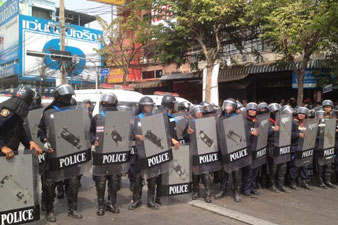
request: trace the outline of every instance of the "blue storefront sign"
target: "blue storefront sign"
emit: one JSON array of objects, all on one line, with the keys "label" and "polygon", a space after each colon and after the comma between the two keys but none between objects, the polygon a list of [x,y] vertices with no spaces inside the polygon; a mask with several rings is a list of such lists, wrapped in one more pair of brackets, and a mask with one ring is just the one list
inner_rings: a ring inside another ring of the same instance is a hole
[{"label": "blue storefront sign", "polygon": [[[317,86],[317,80],[318,78],[314,75],[313,71],[309,70],[306,70],[304,80],[304,88],[310,89],[312,88],[316,88]],[[298,83],[296,77],[296,75],[293,71],[292,74],[292,88],[298,88]]]}]

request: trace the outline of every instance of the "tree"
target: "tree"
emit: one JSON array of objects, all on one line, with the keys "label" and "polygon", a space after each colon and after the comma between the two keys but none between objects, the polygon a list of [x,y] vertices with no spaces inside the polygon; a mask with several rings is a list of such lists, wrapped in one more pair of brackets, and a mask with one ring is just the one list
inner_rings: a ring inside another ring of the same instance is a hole
[{"label": "tree", "polygon": [[108,23],[99,17],[97,19],[103,30],[103,37],[101,41],[103,45],[103,49],[96,50],[103,58],[105,65],[123,73],[123,84],[126,85],[129,71],[133,68],[139,67],[139,63],[141,56],[145,54],[147,46],[149,46],[151,42],[152,34],[151,24],[149,18],[142,18],[138,7],[132,3],[128,3],[125,7],[120,9],[119,17],[110,23]]},{"label": "tree", "polygon": [[249,26],[259,26],[261,31],[261,37],[265,40],[273,47],[273,51],[280,54],[284,58],[281,60],[290,64],[296,76],[298,84],[297,103],[300,105],[303,101],[305,72],[312,55],[318,51],[325,51],[330,47],[329,34],[328,30],[337,25],[333,23],[332,17],[337,13],[332,11],[333,6],[337,4],[335,0],[253,0],[252,3],[247,5],[247,12],[245,20]]},{"label": "tree", "polygon": [[217,87],[217,77],[212,77],[214,65],[220,58],[222,51],[222,46],[225,42],[232,43],[240,43],[243,38],[243,34],[247,34],[249,32],[240,32],[238,20],[244,12],[245,0],[153,0],[153,10],[161,12],[164,7],[167,12],[159,13],[160,15],[164,13],[172,16],[172,20],[166,21],[166,24],[159,25],[155,33],[155,37],[157,46],[156,53],[158,58],[163,62],[168,63],[175,62],[178,66],[184,63],[191,55],[191,51],[193,47],[198,46],[206,63],[207,76],[206,77],[206,86],[205,101],[214,102],[218,104],[218,99],[211,98],[212,80],[216,80],[214,84]]}]

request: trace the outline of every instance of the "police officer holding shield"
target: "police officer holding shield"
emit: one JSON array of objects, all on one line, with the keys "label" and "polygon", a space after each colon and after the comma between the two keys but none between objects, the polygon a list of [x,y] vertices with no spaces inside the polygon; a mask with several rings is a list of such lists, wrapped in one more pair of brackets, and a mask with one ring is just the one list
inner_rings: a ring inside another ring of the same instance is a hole
[{"label": "police officer holding shield", "polygon": [[[256,180],[258,175],[259,169],[259,167],[255,168],[252,168],[250,164],[249,166],[244,167],[242,170],[242,180],[243,184],[242,185],[242,189],[243,195],[247,196],[251,196],[251,194],[259,194],[257,191]],[[249,139],[250,143],[249,148],[253,149],[254,142],[254,138],[252,137],[258,136],[258,129],[255,128],[256,118],[258,107],[257,103],[253,102],[249,102],[246,107],[247,111],[247,116]]]},{"label": "police officer holding shield", "polygon": [[[229,98],[225,100],[224,101],[222,107],[222,114],[225,118],[229,118],[237,115],[236,110],[237,108],[237,103],[233,98]],[[235,202],[240,202],[241,200],[240,196],[241,182],[241,172],[242,171],[238,170],[237,171],[233,171],[231,174],[233,179],[234,193],[234,198]],[[223,198],[222,197],[226,195],[227,190],[227,186],[230,174],[226,173],[225,172],[223,168],[222,169],[220,175],[220,192],[219,192],[215,195],[215,199]],[[239,113],[242,111],[238,110],[237,110]]]},{"label": "police officer holding shield", "polygon": [[[106,184],[108,180],[108,197],[109,201],[107,205],[107,210],[113,213],[118,213],[120,212],[116,204],[117,196],[117,192],[120,186],[120,178],[121,174],[109,174],[98,176],[94,176],[94,182],[95,180],[98,202],[98,206],[97,215],[102,217],[105,213],[105,196]],[[92,142],[94,138],[94,144],[96,148],[99,147],[99,143],[98,136],[97,132],[98,128],[104,126],[104,122],[106,117],[106,113],[110,111],[117,111],[117,107],[118,101],[116,95],[112,93],[102,94],[100,101],[100,113],[96,115],[92,121],[91,127],[93,127],[96,129],[91,129]]]},{"label": "police officer holding shield", "polygon": [[17,151],[19,146],[20,142],[27,148],[31,150],[35,150],[37,154],[41,154],[42,151],[37,144],[33,141],[31,137],[24,128],[24,119],[28,114],[30,106],[36,93],[32,89],[28,87],[23,86],[19,86],[10,99],[7,100],[0,104],[0,150],[1,148],[0,156],[6,156],[7,160],[13,158]]},{"label": "police officer holding shield", "polygon": [[[192,199],[194,200],[199,198],[199,184],[201,179],[202,179],[205,189],[205,199],[204,197],[205,202],[210,203],[211,201],[211,180],[210,173],[205,171],[201,174],[195,172],[198,170],[199,165],[194,165],[193,168],[192,178],[193,180],[193,194]],[[191,112],[190,110],[191,116],[195,119],[199,119],[203,118],[204,109],[202,105],[197,105],[193,107],[192,106]],[[195,128],[191,127],[188,125],[184,132],[185,140],[190,143],[190,147],[194,146],[193,145],[191,140],[190,142],[190,136],[195,132]],[[190,151],[194,151],[196,149],[190,149]],[[195,170],[196,167],[196,171]]]},{"label": "police officer holding shield", "polygon": [[[272,103],[268,105],[268,109],[270,113],[270,120],[269,139],[268,138],[269,146],[269,157],[268,161],[269,165],[269,179],[271,187],[270,188],[272,191],[277,193],[281,191],[285,192],[289,192],[284,186],[285,177],[286,173],[286,163],[281,163],[277,164],[274,160],[273,158],[274,156],[274,152],[276,148],[273,144],[274,140],[274,133],[279,131],[280,127],[277,121],[277,115],[280,111],[280,105],[276,103]],[[276,179],[277,177],[277,181],[276,183]],[[276,186],[277,183],[277,188]]]},{"label": "police officer holding shield", "polygon": [[[331,179],[332,165],[333,161],[327,162],[325,162],[327,160],[322,160],[320,161],[324,161],[323,163],[319,162],[319,159],[322,158],[319,153],[318,149],[317,149],[315,157],[316,162],[317,166],[317,177],[319,185],[319,187],[326,189],[328,187],[335,189],[336,189],[336,186],[331,183]],[[320,111],[324,111],[323,113],[323,117],[322,119],[320,115],[320,118],[319,126],[325,126],[325,121],[328,119],[335,118],[333,111],[334,106],[332,101],[330,100],[324,100],[322,103],[322,109],[321,109],[316,112],[318,115],[321,114]],[[336,132],[337,134],[337,129]],[[320,135],[320,130],[319,133]]]},{"label": "police officer holding shield", "polygon": [[312,189],[307,183],[308,174],[307,173],[307,166],[296,167],[295,162],[295,155],[298,148],[298,143],[301,138],[304,139],[305,135],[303,131],[305,127],[304,121],[307,117],[309,110],[305,107],[301,107],[297,108],[296,113],[297,117],[293,119],[292,128],[292,133],[291,154],[290,169],[289,173],[291,180],[290,188],[296,190],[297,188],[296,184],[299,176],[301,177],[301,186],[308,190],[312,190]]},{"label": "police officer holding shield", "polygon": [[[179,144],[176,131],[176,127],[177,121],[174,115],[172,114],[175,113],[178,109],[178,105],[175,97],[171,95],[167,95],[163,96],[161,102],[161,107],[162,105],[164,111],[166,111],[168,117],[169,131],[169,135],[171,138],[172,146],[173,144],[175,150],[179,148]],[[155,202],[160,205],[161,205],[161,191],[162,179],[162,175],[159,175],[156,180],[156,195]]]},{"label": "police officer holding shield", "polygon": [[[48,141],[47,136],[47,125],[45,119],[45,112],[50,109],[54,109],[57,111],[61,111],[72,105],[71,103],[72,95],[75,94],[72,87],[66,84],[62,84],[57,87],[54,92],[54,98],[51,104],[45,108],[44,113],[40,121],[38,135],[40,139],[44,144],[44,147],[47,153],[52,153],[56,149],[53,149]],[[46,218],[48,222],[56,222],[56,217],[54,213],[54,207],[53,203],[55,198],[55,186],[56,184],[54,179],[47,176],[51,171],[48,168],[49,161],[47,156],[47,167],[46,171],[47,177],[46,180],[46,211],[47,213]],[[82,215],[77,211],[78,185],[79,182],[78,175],[69,178],[69,193],[67,193],[68,201],[68,216],[77,219],[81,219]]]},{"label": "police officer holding shield", "polygon": [[[153,115],[153,110],[155,104],[151,98],[146,96],[140,99],[139,104],[139,114],[135,118],[133,131],[134,137],[135,135],[136,151],[137,151],[144,146],[143,142],[144,138],[142,134],[140,119],[149,116]],[[133,186],[133,202],[129,205],[128,210],[134,210],[142,205],[142,180],[140,164],[140,160],[136,152],[136,158],[134,167],[135,170]],[[152,209],[159,210],[159,205],[155,202],[156,176],[151,178],[147,179],[148,187],[148,199],[147,206]]]}]

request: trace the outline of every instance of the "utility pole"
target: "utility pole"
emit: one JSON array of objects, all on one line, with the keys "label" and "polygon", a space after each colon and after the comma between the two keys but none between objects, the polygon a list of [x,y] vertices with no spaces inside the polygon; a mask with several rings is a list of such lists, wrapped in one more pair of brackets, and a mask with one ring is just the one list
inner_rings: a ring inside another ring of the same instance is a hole
[{"label": "utility pole", "polygon": [[[59,13],[60,32],[60,51],[65,51],[65,13],[64,4],[64,0],[60,0]],[[61,84],[67,84],[66,73],[65,61],[61,59],[60,64],[60,79],[57,79],[56,82],[56,86],[60,85]]]}]

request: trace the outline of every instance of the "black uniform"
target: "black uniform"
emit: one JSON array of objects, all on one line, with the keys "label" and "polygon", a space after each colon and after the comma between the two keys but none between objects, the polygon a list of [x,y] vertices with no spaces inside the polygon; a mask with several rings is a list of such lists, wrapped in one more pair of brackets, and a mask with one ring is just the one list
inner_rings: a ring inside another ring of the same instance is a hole
[{"label": "black uniform", "polygon": [[[121,174],[111,174],[113,175],[99,176],[93,176],[96,186],[98,202],[98,210],[97,215],[104,215],[105,205],[105,195],[106,183],[108,180],[108,200],[107,209],[114,213],[119,213],[119,209],[116,206],[117,192],[120,188],[120,182]],[[96,133],[96,126],[104,126],[105,120],[105,113],[109,111],[117,111],[116,107],[110,109],[102,109],[99,114],[95,115],[95,116],[91,121],[91,141],[93,145],[95,141],[95,137],[99,137],[100,143],[102,147],[103,143],[102,141],[105,134],[102,133]]]},{"label": "black uniform", "polygon": [[[319,151],[315,151],[315,155],[314,160],[315,160],[316,170],[318,182],[320,187],[325,188],[327,188],[327,186],[332,188],[336,188],[331,182],[332,164],[334,163],[328,163],[324,165],[320,165],[319,160],[317,159],[321,158]],[[317,138],[316,143],[316,149],[318,149],[319,140]],[[326,116],[326,118],[332,118],[333,116],[328,113]],[[325,123],[325,118],[321,120],[320,123]],[[318,130],[318,135],[316,136],[319,137],[319,133],[322,131],[319,129]]]},{"label": "black uniform", "polygon": [[304,126],[303,121],[298,120],[300,119],[295,118],[293,121],[292,126],[292,132],[291,151],[291,161],[289,162],[290,168],[289,174],[291,179],[291,183],[293,187],[294,186],[293,184],[297,182],[297,178],[300,176],[302,180],[304,183],[308,176],[307,173],[307,166],[296,167],[295,162],[295,154],[298,148],[299,136],[299,127],[301,126],[303,127]]},{"label": "black uniform", "polygon": [[[252,169],[252,166],[251,165],[244,167],[242,170],[242,190],[243,194],[248,195],[252,194],[253,193],[257,193],[257,190],[256,181],[259,171],[259,167]],[[255,117],[253,117],[247,116],[248,127],[249,139],[249,143],[250,143],[249,147],[253,152],[253,144],[254,138],[252,134],[251,135],[251,130],[255,127],[255,123],[256,121]]]},{"label": "black uniform", "polygon": [[[229,180],[230,174],[225,172],[223,168],[222,168],[219,174],[220,178],[220,192],[215,195],[215,198],[218,199],[224,196],[227,191],[227,187]],[[239,171],[235,171],[231,172],[231,174],[233,181],[233,187],[235,195],[235,200],[236,202],[240,202],[241,201],[240,199],[241,179],[241,170],[237,170]],[[224,118],[229,118],[238,114],[234,112],[230,114],[228,114],[224,112],[223,115]]]},{"label": "black uniform", "polygon": [[[75,176],[68,179],[67,182],[69,182],[69,187],[67,191],[68,203],[69,213],[73,214],[77,211],[78,189],[79,179],[78,181],[78,176]],[[39,126],[38,135],[42,143],[43,142],[44,143],[47,138],[47,132],[45,120],[45,112],[50,109],[51,109],[55,106],[61,110],[66,107],[72,106],[71,105],[71,103],[61,103],[54,100],[50,105],[46,107],[42,116]],[[47,175],[46,182],[46,208],[47,214],[53,212],[54,207],[53,204],[55,197],[55,191],[56,183],[53,179],[49,179]],[[47,154],[46,175],[49,171],[49,167],[48,156]],[[81,217],[82,219],[82,216],[78,216]]]},{"label": "black uniform", "polygon": [[[24,121],[22,117],[18,115],[12,110],[8,108],[4,107],[0,104],[0,148],[6,146],[13,150],[15,155],[17,152],[20,142],[27,148],[31,147],[30,146],[29,142],[32,141],[31,137],[24,128]],[[0,150],[0,156],[4,156],[4,155]]]},{"label": "black uniform", "polygon": [[[274,133],[273,126],[277,126],[278,125],[276,121],[275,120],[275,114],[271,113],[270,122],[269,134],[268,141],[268,150],[269,148],[268,154],[269,174],[269,179],[272,191],[279,192],[278,188],[279,189],[286,192],[288,191],[284,188],[285,178],[287,168],[287,164],[285,163],[275,164],[274,160],[273,159],[273,154],[275,150],[275,148],[273,144],[274,140]],[[277,184],[277,189],[276,187]]]}]

